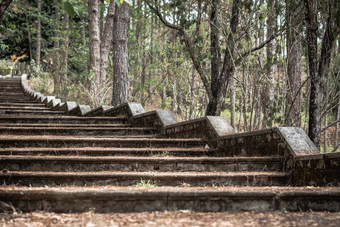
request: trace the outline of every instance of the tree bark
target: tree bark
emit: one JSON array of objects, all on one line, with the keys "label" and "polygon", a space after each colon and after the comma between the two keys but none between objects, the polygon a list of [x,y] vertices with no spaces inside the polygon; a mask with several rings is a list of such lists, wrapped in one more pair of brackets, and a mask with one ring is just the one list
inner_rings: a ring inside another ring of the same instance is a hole
[{"label": "tree bark", "polygon": [[321,109],[322,101],[321,78],[317,69],[317,33],[318,29],[317,12],[317,0],[304,0],[305,10],[306,10],[307,32],[307,38],[308,56],[309,74],[311,78],[311,88],[309,110],[309,124],[308,132],[309,136],[316,146],[320,148],[321,122]]},{"label": "tree bark", "polygon": [[107,11],[107,15],[105,21],[104,30],[102,34],[102,37],[100,47],[100,84],[103,84],[106,80],[107,75],[108,61],[112,43],[113,35],[114,18],[115,10],[115,0],[111,0],[108,7]]},{"label": "tree bark", "polygon": [[[27,34],[29,49],[29,57],[30,63],[33,59],[32,42],[31,32],[29,20],[28,14],[29,8],[29,4],[28,0],[26,0],[25,3],[25,19],[27,30]],[[0,23],[1,25],[1,20]]]},{"label": "tree bark", "polygon": [[287,7],[286,8],[287,37],[287,78],[288,76],[287,85],[287,109],[288,113],[286,121],[286,125],[300,127],[301,125],[301,93],[300,89],[301,85],[302,65],[302,44],[301,40],[299,36],[302,31],[299,27],[300,25],[295,23],[301,19],[298,15],[301,11],[300,2],[293,4],[293,0],[287,0],[286,3]]},{"label": "tree bark", "polygon": [[119,8],[116,4],[116,12],[114,26],[114,39],[113,43],[114,47],[114,54],[113,58],[114,64],[114,75],[113,88],[112,105],[117,106],[123,103],[128,102],[129,96],[129,83],[128,60],[128,33],[130,18],[130,7],[125,1]]},{"label": "tree bark", "polygon": [[54,93],[58,95],[61,89],[61,84],[60,71],[59,73],[60,67],[60,58],[59,54],[60,50],[60,40],[59,42],[60,34],[60,14],[59,1],[55,1],[55,30],[54,49],[53,64],[54,84]]},{"label": "tree bark", "polygon": [[7,8],[8,8],[12,1],[13,0],[2,0],[0,3],[0,25],[2,24],[2,20],[5,12]]},{"label": "tree bark", "polygon": [[39,69],[40,65],[40,61],[41,47],[41,15],[41,0],[37,0],[38,17],[37,22],[37,32],[36,49],[36,65]]},{"label": "tree bark", "polygon": [[[212,96],[209,101],[206,113],[206,115],[211,115],[218,116],[220,115],[225,101],[226,91],[230,77],[233,75],[235,69],[234,60],[235,56],[234,55],[234,46],[235,44],[234,37],[237,31],[237,27],[239,22],[239,12],[240,0],[234,0],[232,6],[232,15],[230,23],[230,32],[227,39],[227,46],[226,50],[224,54],[224,58],[222,68],[219,74],[211,74],[211,88]],[[210,31],[214,34],[214,29]],[[216,7],[220,7],[217,4]],[[217,13],[215,16],[217,17]],[[218,21],[218,17],[216,20]]]},{"label": "tree bark", "polygon": [[97,91],[100,85],[100,39],[99,18],[99,5],[98,0],[89,0],[88,3],[89,24],[90,52],[90,69],[94,75],[94,81],[95,85],[93,89],[95,89],[95,94],[97,94]]},{"label": "tree bark", "polygon": [[[275,40],[271,40],[273,41],[269,42],[266,48],[267,55],[266,74],[265,92],[263,110],[263,128],[272,127],[273,121],[273,117],[274,93],[274,81],[277,68],[276,64],[274,62],[275,50],[276,44]],[[276,0],[268,0],[267,7],[268,12],[267,23],[267,39],[274,34],[275,24],[275,8]]]},{"label": "tree bark", "polygon": [[68,64],[69,44],[69,15],[66,13],[64,16],[63,35],[64,33],[63,40],[63,48],[61,51],[61,83],[62,97],[65,99],[67,99],[67,88],[68,68]]},{"label": "tree bark", "polygon": [[333,0],[329,0],[327,22],[324,35],[322,40],[320,61],[318,66],[317,63],[317,33],[318,29],[317,12],[317,0],[304,0],[306,14],[307,28],[307,43],[308,49],[309,71],[311,79],[311,88],[309,114],[309,122],[308,135],[318,148],[320,149],[321,125],[321,115],[323,103],[323,94],[327,81],[329,65],[330,64],[332,48],[335,40],[339,33],[339,23],[336,19],[340,13],[338,1]]}]

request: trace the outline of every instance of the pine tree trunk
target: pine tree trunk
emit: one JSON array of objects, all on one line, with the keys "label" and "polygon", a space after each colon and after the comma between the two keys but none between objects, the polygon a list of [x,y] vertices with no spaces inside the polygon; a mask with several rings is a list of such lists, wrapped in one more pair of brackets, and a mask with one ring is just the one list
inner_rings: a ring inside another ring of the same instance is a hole
[{"label": "pine tree trunk", "polygon": [[93,89],[96,95],[100,85],[100,38],[99,17],[99,5],[98,0],[89,0],[88,3],[89,24],[90,50],[90,70],[91,68],[93,75],[94,73],[94,81],[95,85]]},{"label": "pine tree trunk", "polygon": [[235,128],[235,113],[236,97],[236,82],[234,78],[231,78],[230,81],[231,87],[230,85],[231,99],[231,115],[230,122],[232,127]]},{"label": "pine tree trunk", "polygon": [[321,111],[322,99],[321,92],[322,94],[321,85],[321,78],[318,74],[317,65],[317,33],[318,29],[317,14],[317,0],[304,0],[306,10],[307,32],[308,61],[309,67],[309,74],[311,78],[311,83],[309,111],[309,126],[308,131],[309,136],[316,146],[320,149],[321,120]]},{"label": "pine tree trunk", "polygon": [[37,22],[37,32],[36,49],[36,65],[39,69],[40,65],[40,61],[41,47],[41,18],[40,20],[41,14],[41,0],[37,0],[38,17]]},{"label": "pine tree trunk", "polygon": [[62,97],[66,99],[68,94],[67,89],[68,69],[68,64],[69,44],[69,15],[66,13],[64,17],[63,34],[64,32],[63,43],[63,47],[61,55],[61,72],[62,70],[61,77],[61,81]]},{"label": "pine tree trunk", "polygon": [[113,88],[112,105],[115,106],[128,102],[129,96],[129,89],[128,54],[128,33],[130,17],[130,6],[125,1],[119,8],[116,4],[116,10],[114,26],[114,39],[113,43],[114,47],[114,53],[113,57],[114,65],[114,75]]},{"label": "pine tree trunk", "polygon": [[288,115],[286,121],[286,125],[300,127],[301,125],[301,92],[299,92],[301,84],[302,66],[302,45],[301,40],[299,37],[301,31],[298,26],[294,25],[296,21],[302,19],[297,16],[301,11],[301,7],[295,7],[302,5],[297,2],[296,4],[291,3],[294,0],[287,0],[286,3],[287,7],[286,12],[287,34],[287,78],[287,107]]},{"label": "pine tree trunk", "polygon": [[[28,13],[29,8],[29,4],[28,0],[26,0],[25,3],[25,18],[27,30],[27,34],[29,49],[29,57],[30,63],[33,59],[32,42],[31,32],[29,20]],[[1,20],[0,23],[1,25]]]},{"label": "pine tree trunk", "polygon": [[[266,50],[267,54],[266,75],[266,79],[265,92],[263,110],[263,128],[272,127],[273,122],[272,115],[274,100],[274,81],[277,68],[276,64],[274,62],[275,50],[276,44],[275,40],[273,40],[267,44]],[[267,7],[268,11],[267,26],[267,39],[273,35],[275,26],[275,8],[276,0],[268,0]]]},{"label": "pine tree trunk", "polygon": [[115,0],[111,0],[108,7],[107,12],[107,14],[105,20],[105,24],[103,30],[100,47],[100,84],[102,84],[106,81],[108,64],[109,56],[111,48],[113,36],[114,17],[115,11]]},{"label": "pine tree trunk", "polygon": [[60,68],[60,59],[59,55],[60,49],[60,42],[59,40],[60,36],[59,32],[60,34],[59,28],[60,30],[60,13],[59,2],[57,1],[55,1],[55,31],[54,48],[53,65],[54,85],[54,90],[55,94],[59,94],[61,87]]}]

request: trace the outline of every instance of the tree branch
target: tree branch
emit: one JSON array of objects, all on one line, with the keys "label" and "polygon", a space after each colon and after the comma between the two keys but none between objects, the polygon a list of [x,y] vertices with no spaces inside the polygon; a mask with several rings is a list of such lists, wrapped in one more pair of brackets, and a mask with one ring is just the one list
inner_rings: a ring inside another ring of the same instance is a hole
[{"label": "tree branch", "polygon": [[[201,66],[195,55],[195,48],[193,48],[193,45],[186,32],[183,28],[177,25],[171,23],[165,19],[162,15],[159,10],[150,4],[149,0],[144,0],[147,5],[155,15],[159,16],[158,17],[164,25],[170,28],[178,31],[183,38],[186,47],[195,68],[199,74],[208,95],[209,99],[212,97],[212,93],[211,89],[209,85],[209,81],[206,75],[205,71]],[[157,3],[157,0],[154,1]]]},{"label": "tree branch", "polygon": [[235,65],[238,65],[242,60],[244,58],[253,52],[254,52],[263,48],[264,47],[275,38],[283,34],[281,33],[283,32],[279,32],[279,33],[274,34],[269,37],[269,38],[265,40],[257,46],[250,49],[240,54],[241,55],[237,60],[236,58]]},{"label": "tree branch", "polygon": [[2,0],[0,3],[0,25],[2,22],[3,16],[6,10],[9,6],[11,4],[12,0]]}]

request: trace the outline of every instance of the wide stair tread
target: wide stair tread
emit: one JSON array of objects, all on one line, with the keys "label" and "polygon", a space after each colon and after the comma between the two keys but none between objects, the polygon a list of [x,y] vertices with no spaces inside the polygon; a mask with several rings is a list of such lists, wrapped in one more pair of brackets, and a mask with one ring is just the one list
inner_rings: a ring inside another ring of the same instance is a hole
[{"label": "wide stair tread", "polygon": [[15,148],[0,148],[0,155],[37,155],[41,156],[50,155],[56,156],[61,155],[70,155],[103,156],[118,156],[122,155],[145,156],[178,156],[182,157],[193,156],[212,156],[216,155],[216,149],[207,149],[202,147],[182,148],[175,147],[159,148],[143,147],[145,148],[114,148],[102,147],[62,148],[42,148],[38,147],[22,148]]},{"label": "wide stair tread", "polygon": [[[0,200],[6,203],[9,203],[20,211],[27,212],[44,209],[53,212],[65,213],[74,212],[85,212],[92,211],[105,213],[112,212],[141,212],[146,211],[181,210],[188,210],[204,212],[239,211],[250,211],[254,210],[261,211],[275,211],[279,210],[296,211],[324,211],[326,206],[328,211],[336,211],[340,202],[340,192],[339,188],[331,187],[324,188],[310,187],[224,187],[151,187],[143,182],[135,186],[131,187],[98,186],[92,187],[28,187],[6,186],[0,187]],[[7,211],[12,211],[10,205]]]},{"label": "wide stair tread", "polygon": [[6,171],[0,174],[0,180],[6,184],[11,184],[27,186],[31,185],[36,186],[75,185],[79,186],[88,185],[106,185],[129,186],[135,185],[142,181],[148,181],[159,186],[211,186],[215,185],[222,186],[267,186],[269,185],[282,186],[286,185],[288,174],[284,172],[277,171],[267,172],[157,172],[153,171],[145,172],[132,172],[110,171],[84,172],[44,172],[10,171]]},{"label": "wide stair tread", "polygon": [[170,156],[160,157],[142,157],[120,156],[113,157],[107,156],[98,156],[94,157],[82,156],[7,156],[9,157],[0,156],[0,169],[5,169],[11,171],[42,171],[46,172],[57,171],[65,172],[70,171],[74,172],[87,171],[147,171],[180,172],[200,171],[223,172],[248,171],[277,171],[281,169],[281,163],[282,159],[278,157],[174,157]]}]

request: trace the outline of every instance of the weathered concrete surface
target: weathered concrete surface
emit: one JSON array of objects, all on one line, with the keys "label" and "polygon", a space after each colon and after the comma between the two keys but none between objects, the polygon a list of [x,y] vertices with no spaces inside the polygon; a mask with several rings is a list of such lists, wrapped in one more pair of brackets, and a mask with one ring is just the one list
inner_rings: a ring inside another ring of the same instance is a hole
[{"label": "weathered concrete surface", "polygon": [[131,122],[133,125],[137,125],[145,127],[154,127],[161,132],[165,131],[166,126],[177,123],[177,119],[176,118],[170,111],[160,110],[155,110],[149,112],[137,115],[133,117],[132,116]]},{"label": "weathered concrete surface", "polygon": [[91,109],[89,105],[79,105],[69,111],[68,114],[68,115],[77,116],[84,116],[86,113],[91,111]]},{"label": "weathered concrete surface", "polygon": [[54,99],[55,99],[55,96],[47,96],[45,97],[47,98],[43,99],[43,103],[47,105],[48,103]]},{"label": "weathered concrete surface", "polygon": [[72,101],[67,101],[63,104],[65,105],[59,106],[61,107],[57,110],[61,111],[65,111],[63,112],[67,113],[73,109],[77,107],[77,103]]},{"label": "weathered concrete surface", "polygon": [[296,127],[278,127],[276,128],[280,134],[284,139],[288,145],[294,156],[310,154],[317,154],[321,152],[316,148],[314,144],[307,135],[303,129]]},{"label": "weathered concrete surface", "polygon": [[84,117],[97,116],[104,116],[104,112],[113,108],[115,107],[111,106],[103,105],[101,106],[100,106],[88,112],[83,115]]},{"label": "weathered concrete surface", "polygon": [[51,101],[47,103],[47,107],[53,110],[57,105],[60,105],[58,104],[62,101],[59,99],[52,99]]},{"label": "weathered concrete surface", "polygon": [[107,109],[109,110],[104,111],[104,116],[125,116],[130,118],[136,115],[140,114],[145,113],[145,111],[141,104],[137,103],[129,102],[130,103],[125,103],[113,108]]},{"label": "weathered concrete surface", "polygon": [[[10,202],[18,210],[25,212],[29,212],[37,210],[41,210],[60,213],[71,212],[85,212],[92,210],[99,213],[116,212],[130,212],[175,210],[187,210],[209,212],[234,211],[274,211],[278,210],[297,211],[340,211],[340,193],[339,189],[329,189],[325,191],[319,190],[312,190],[300,188],[292,189],[278,187],[270,191],[262,188],[248,190],[242,187],[237,191],[234,189],[193,188],[193,190],[188,190],[170,187],[139,190],[136,188],[118,188],[114,189],[104,188],[98,188],[101,190],[78,188],[75,187],[70,189],[64,188],[62,190],[58,188],[54,189],[16,189],[8,190],[0,189],[0,200],[4,202]],[[3,207],[5,210],[12,211],[10,207]],[[64,201],[73,201],[68,203]]]}]

